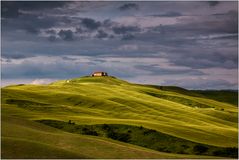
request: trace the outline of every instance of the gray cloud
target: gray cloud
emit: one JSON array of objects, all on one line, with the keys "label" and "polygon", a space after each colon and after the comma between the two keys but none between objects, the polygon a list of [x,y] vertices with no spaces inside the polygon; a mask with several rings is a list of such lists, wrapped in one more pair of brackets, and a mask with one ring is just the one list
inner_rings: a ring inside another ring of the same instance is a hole
[{"label": "gray cloud", "polygon": [[1,58],[1,62],[8,62],[8,63],[13,61],[10,59]]},{"label": "gray cloud", "polygon": [[85,57],[78,57],[74,58],[70,57],[63,56],[65,57],[36,57],[32,59],[29,59],[21,60],[21,63],[12,62],[10,63],[4,64],[2,68],[5,72],[2,72],[2,78],[5,79],[23,78],[27,79],[40,78],[45,78],[66,79],[88,75],[90,75],[93,71],[100,70],[106,71],[111,75],[115,75],[123,77],[131,77],[133,76],[129,72],[125,72],[126,67],[122,66],[115,67],[111,69],[103,64],[107,61],[100,59],[93,59]]},{"label": "gray cloud", "polygon": [[127,3],[123,5],[118,8],[122,11],[133,9],[136,10],[140,9],[139,8],[139,6],[137,4],[133,3]]},{"label": "gray cloud", "polygon": [[123,35],[123,36],[121,40],[131,40],[136,39],[134,38],[136,37],[131,34],[127,34]]},{"label": "gray cloud", "polygon": [[81,22],[82,25],[86,28],[90,30],[95,30],[101,26],[101,23],[99,21],[95,21],[94,19],[87,18],[83,18]]},{"label": "gray cloud", "polygon": [[170,32],[174,32],[172,33],[179,32],[190,32],[195,34],[210,33],[238,33],[238,12],[234,10],[231,10],[226,13],[220,14],[220,20],[218,16],[214,14],[210,16],[205,17],[201,17],[201,19],[197,20],[190,19],[183,21],[180,23],[176,25],[165,26],[165,29],[167,29],[169,33]]},{"label": "gray cloud", "polygon": [[115,34],[125,34],[131,32],[139,32],[140,30],[140,28],[136,26],[115,26],[117,27],[113,27],[112,30],[113,30]]},{"label": "gray cloud", "polygon": [[62,39],[66,41],[70,41],[74,40],[73,33],[71,30],[60,30],[58,33],[58,34]]},{"label": "gray cloud", "polygon": [[45,33],[53,35],[56,35],[56,31],[52,29],[48,29],[50,30],[46,30]]},{"label": "gray cloud", "polygon": [[25,11],[40,10],[47,9],[51,9],[59,7],[63,7],[65,5],[69,3],[62,1],[55,2],[51,1],[45,1],[47,2],[41,1],[35,1],[37,2],[29,1],[17,1],[19,2],[13,1],[2,1],[1,4],[1,16],[5,18],[18,18],[19,16],[24,14],[21,10]]},{"label": "gray cloud", "polygon": [[50,35],[47,39],[52,42],[56,41],[57,39],[57,37],[52,35]]},{"label": "gray cloud", "polygon": [[221,2],[219,1],[208,1],[207,4],[208,2],[209,6],[213,7],[219,4]]},{"label": "gray cloud", "polygon": [[39,33],[41,29],[48,29],[55,26],[59,26],[63,24],[64,22],[65,24],[69,23],[69,20],[67,18],[63,17],[57,17],[57,18],[46,15],[44,16],[28,15],[24,15],[20,17],[15,19],[2,19],[2,29],[4,32],[7,31],[11,31],[22,30],[27,32],[28,33],[37,34]]},{"label": "gray cloud", "polygon": [[27,32],[28,33],[35,34],[39,34],[40,32],[41,31],[37,28],[32,26],[26,26],[25,29]]},{"label": "gray cloud", "polygon": [[172,80],[168,80],[162,83],[161,85],[165,85],[178,86],[190,89],[194,89],[203,88],[201,87],[208,89],[217,89],[215,90],[224,89],[233,89],[237,88],[237,84],[233,83],[230,82],[226,80],[218,79],[213,80],[200,78],[193,78],[195,79],[190,79]]},{"label": "gray cloud", "polygon": [[109,19],[107,19],[103,21],[102,25],[105,27],[109,27],[114,25],[116,23],[114,22],[113,22]]},{"label": "gray cloud", "polygon": [[89,69],[79,69],[87,65],[83,64],[78,65],[74,63],[68,62],[70,63],[60,62],[60,61],[52,63],[41,63],[40,61],[36,63],[32,62],[26,60],[26,61],[23,62],[19,64],[14,64],[4,65],[3,67],[4,71],[2,74],[2,78],[6,79],[13,78],[47,78],[64,78],[66,79],[72,77],[77,77],[80,75],[87,75],[92,72],[90,67],[84,67]]},{"label": "gray cloud", "polygon": [[[238,15],[237,2],[222,2],[210,4],[212,2],[134,2],[64,2],[60,3],[56,2],[47,3],[47,2],[32,3],[24,2],[4,2],[2,4],[2,58],[5,58],[2,67],[4,77],[18,79],[19,77],[24,78],[38,77],[46,78],[50,76],[61,78],[77,77],[97,69],[105,70],[111,72],[120,77],[126,78],[131,76],[133,80],[148,76],[145,81],[150,82],[150,78],[157,75],[161,75],[167,80],[181,79],[185,77],[185,81],[190,81],[190,78],[196,78],[205,76],[210,79],[211,86],[218,87],[223,85],[217,81],[220,79],[226,81],[233,81],[237,75],[230,73],[226,76],[219,75],[219,70],[235,70],[238,66]],[[52,61],[48,64],[43,65],[27,63],[14,65],[15,61],[27,60],[30,57],[50,56],[57,57],[63,57],[61,62],[56,64]],[[146,60],[139,65],[129,63],[124,59],[108,61],[101,59],[110,57],[125,58],[134,58],[136,62],[146,57]],[[151,65],[158,62],[152,62],[154,58],[163,59],[168,62],[168,65],[162,67]],[[203,74],[206,69],[218,70],[218,78],[211,74]],[[73,56],[86,56],[90,57],[87,62],[78,62],[79,58]],[[211,87],[205,81],[201,86],[194,84],[199,88]],[[223,83],[224,86],[233,87],[228,83]],[[63,68],[67,72],[60,73]],[[78,71],[82,66],[84,71]],[[97,60],[91,57],[97,57]]]},{"label": "gray cloud", "polygon": [[109,35],[105,32],[101,30],[99,30],[97,35],[96,36],[96,37],[101,39],[102,38],[107,38],[108,36]]},{"label": "gray cloud", "polygon": [[94,59],[94,62],[98,62],[103,63],[108,61],[101,59],[100,59]]},{"label": "gray cloud", "polygon": [[149,71],[150,71],[152,75],[197,75],[197,76],[201,75],[205,75],[206,74],[198,70],[194,69],[188,69],[172,68],[162,68],[158,65],[156,64],[154,65],[136,65],[135,67],[138,69]]},{"label": "gray cloud", "polygon": [[160,14],[149,15],[149,16],[158,17],[179,17],[183,15],[179,12],[171,11],[168,12]]},{"label": "gray cloud", "polygon": [[64,59],[62,60],[67,60],[72,61],[77,60],[77,58],[73,58],[65,56],[64,56],[60,58]]},{"label": "gray cloud", "polygon": [[209,59],[203,58],[205,59],[199,59],[190,57],[188,58],[184,58],[182,62],[182,60],[172,60],[172,61],[175,65],[186,66],[191,67],[197,69],[209,68],[218,67],[230,69],[236,68],[238,67],[236,62],[228,60],[223,60],[222,62],[220,61],[213,61],[213,59],[207,60]]},{"label": "gray cloud", "polygon": [[31,56],[27,54],[20,53],[8,54],[2,53],[1,57],[2,55],[2,59],[3,58],[7,59],[11,61],[11,59],[22,59],[30,57],[34,57],[34,55]]}]

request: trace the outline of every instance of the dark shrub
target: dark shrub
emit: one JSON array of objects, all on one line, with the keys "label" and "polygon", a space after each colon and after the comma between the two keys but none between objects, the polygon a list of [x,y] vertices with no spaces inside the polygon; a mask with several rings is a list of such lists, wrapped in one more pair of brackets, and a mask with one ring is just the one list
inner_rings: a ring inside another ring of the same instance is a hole
[{"label": "dark shrub", "polygon": [[149,132],[148,131],[144,131],[143,134],[143,135],[147,135]]},{"label": "dark shrub", "polygon": [[160,151],[164,151],[168,149],[164,146],[159,146],[155,148],[157,149],[156,150]]},{"label": "dark shrub", "polygon": [[124,142],[129,142],[130,138],[130,135],[127,133],[117,133],[113,131],[111,131],[107,133],[107,137],[112,139],[117,140]]},{"label": "dark shrub", "polygon": [[234,158],[238,158],[238,148],[234,147],[230,147],[223,149],[219,149],[213,152],[214,157],[215,156],[230,157]]},{"label": "dark shrub", "polygon": [[170,153],[173,152],[167,149],[165,150],[163,151],[165,152]]},{"label": "dark shrub", "polygon": [[104,124],[102,126],[103,131],[104,130],[109,130],[110,127],[108,126],[110,125]]},{"label": "dark shrub", "polygon": [[98,133],[95,131],[84,127],[82,130],[83,134],[89,135],[98,136]]},{"label": "dark shrub", "polygon": [[113,131],[111,130],[107,132],[107,137],[113,139],[117,139],[116,133]]},{"label": "dark shrub", "polygon": [[69,119],[68,124],[71,124],[71,120],[70,121]]},{"label": "dark shrub", "polygon": [[184,147],[182,148],[186,149],[190,147],[187,145],[183,145],[185,144],[181,145],[181,147]]},{"label": "dark shrub", "polygon": [[182,150],[178,150],[180,151],[176,151],[176,153],[181,154],[186,154],[186,152]]},{"label": "dark shrub", "polygon": [[194,153],[199,154],[205,153],[208,149],[208,147],[201,145],[196,145],[196,147],[195,145],[193,149]]},{"label": "dark shrub", "polygon": [[144,135],[153,134],[151,133],[156,133],[156,131],[152,129],[148,130],[147,130],[143,132]]},{"label": "dark shrub", "polygon": [[118,140],[121,141],[125,142],[129,142],[130,138],[130,135],[126,133],[120,133],[122,134],[118,134]]}]

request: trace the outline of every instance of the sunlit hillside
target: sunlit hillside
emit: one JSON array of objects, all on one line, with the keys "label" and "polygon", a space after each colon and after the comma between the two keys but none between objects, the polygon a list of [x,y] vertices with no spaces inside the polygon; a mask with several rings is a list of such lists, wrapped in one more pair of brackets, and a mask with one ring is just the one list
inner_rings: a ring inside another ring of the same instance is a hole
[{"label": "sunlit hillside", "polygon": [[[2,115],[2,158],[213,158],[209,156],[226,157],[235,157],[237,154],[238,136],[238,109],[234,102],[230,104],[225,102],[216,100],[206,95],[176,87],[169,87],[134,84],[112,77],[82,77],[74,79],[57,81],[48,85],[13,85],[2,88],[2,103],[1,107]],[[109,130],[104,129],[106,124],[114,134],[110,134]],[[139,139],[146,137],[148,138],[143,141]]]}]

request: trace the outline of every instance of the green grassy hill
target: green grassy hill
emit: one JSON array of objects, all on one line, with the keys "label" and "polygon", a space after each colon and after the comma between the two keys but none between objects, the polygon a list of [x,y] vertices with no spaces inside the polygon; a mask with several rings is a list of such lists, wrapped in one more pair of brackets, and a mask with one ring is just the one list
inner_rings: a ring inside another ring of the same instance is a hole
[{"label": "green grassy hill", "polygon": [[[88,136],[73,134],[65,132],[42,125],[38,123],[26,120],[19,118],[2,116],[2,121],[2,158],[52,158],[71,158],[69,159],[77,158],[161,158],[165,157],[170,158],[181,158],[185,156],[175,154],[163,153],[148,149],[119,142],[108,139],[101,138],[97,138],[92,136]],[[196,156],[190,155],[185,157],[192,158]],[[209,158],[206,156],[199,156],[202,157]]]},{"label": "green grassy hill", "polygon": [[[175,87],[163,87],[147,85],[132,84],[122,80],[112,77],[83,77],[74,79],[58,81],[48,85],[13,85],[2,88],[2,103],[1,107],[2,115],[2,157],[7,158],[108,158],[206,158],[201,155],[210,155],[226,157],[234,157],[238,141],[238,109],[233,100],[219,100],[207,95]],[[139,130],[130,128],[136,132],[130,133],[131,137],[128,143],[116,137],[104,136],[106,133],[95,126],[104,124],[111,125],[121,124],[124,128],[118,128],[113,132],[119,137],[125,132],[125,125],[133,127],[141,126],[146,130],[152,130],[156,132],[149,137],[144,143],[135,137],[139,136],[144,133]],[[82,131],[78,133],[76,130],[60,128],[56,126],[49,126],[39,123],[44,120],[53,120],[63,122],[68,122],[69,120],[79,127],[90,124],[98,136],[90,134],[86,135],[82,135]],[[170,143],[171,147],[169,150],[161,150],[168,142],[160,141],[161,149],[157,144],[161,136],[176,143]],[[193,152],[197,145],[209,148],[209,151],[199,152]],[[186,146],[182,143],[187,143],[190,149],[185,153],[177,152]],[[155,147],[148,145],[153,142]],[[13,150],[15,144],[18,150]],[[222,98],[228,98],[229,96],[222,96]],[[166,151],[172,153],[164,153]]]}]

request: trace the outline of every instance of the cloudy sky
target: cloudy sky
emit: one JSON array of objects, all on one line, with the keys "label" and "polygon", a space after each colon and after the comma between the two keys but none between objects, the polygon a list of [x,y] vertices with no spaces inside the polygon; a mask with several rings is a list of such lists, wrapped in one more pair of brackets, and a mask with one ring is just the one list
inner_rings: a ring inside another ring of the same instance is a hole
[{"label": "cloudy sky", "polygon": [[95,71],[105,71],[109,74],[132,82],[162,85],[175,85],[191,89],[237,89],[238,53],[238,2],[225,2],[221,1],[207,2],[176,2],[172,1],[166,2],[138,2],[134,1],[116,2],[72,2],[62,1],[60,2],[2,2],[1,7],[2,16],[1,21],[2,30],[1,35],[2,42],[1,65],[2,86],[19,83],[47,83],[60,79],[66,79],[88,75]]}]

